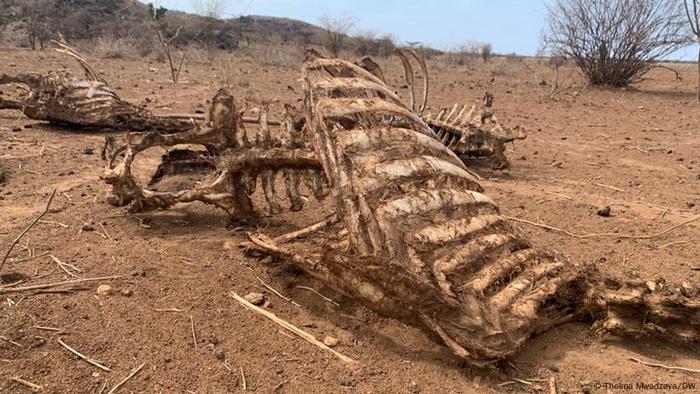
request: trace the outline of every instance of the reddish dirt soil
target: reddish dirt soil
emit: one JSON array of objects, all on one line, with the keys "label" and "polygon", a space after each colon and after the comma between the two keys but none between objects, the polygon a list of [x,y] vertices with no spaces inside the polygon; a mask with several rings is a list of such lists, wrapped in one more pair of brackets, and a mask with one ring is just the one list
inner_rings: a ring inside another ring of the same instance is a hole
[{"label": "reddish dirt soil", "polygon": [[[695,383],[700,390],[700,375],[654,368],[632,362],[629,357],[700,369],[698,350],[653,340],[626,340],[596,337],[587,321],[567,324],[534,338],[507,362],[481,369],[468,366],[423,331],[377,315],[278,262],[246,257],[237,245],[251,228],[233,228],[224,212],[198,204],[183,204],[171,210],[134,215],[105,203],[111,189],[98,179],[104,167],[99,155],[105,132],[70,130],[19,117],[19,112],[3,110],[0,114],[0,168],[8,177],[0,187],[0,251],[4,253],[12,240],[44,207],[50,191],[57,189],[53,210],[14,249],[12,260],[46,252],[79,268],[81,277],[121,275],[121,280],[107,281],[116,291],[113,295],[97,295],[98,282],[81,285],[74,293],[4,294],[0,307],[0,392],[24,393],[31,390],[9,379],[16,376],[42,386],[45,393],[107,391],[142,363],[146,366],[118,392],[195,393],[258,392],[312,393],[351,392],[496,393],[546,390],[546,382],[523,384],[512,379],[545,379],[554,376],[563,392],[617,392],[596,387],[595,383]],[[433,64],[432,108],[472,101],[488,89],[495,95],[495,111],[504,125],[525,127],[529,137],[508,149],[513,168],[501,173],[479,168],[486,192],[500,204],[503,213],[581,233],[654,234],[700,214],[700,107],[693,97],[697,80],[692,65],[677,65],[685,78],[679,82],[666,70],[654,70],[646,81],[629,90],[571,89],[547,99],[538,83],[541,77],[516,62],[501,58],[492,70]],[[238,100],[280,99],[272,108],[278,117],[283,102],[296,102],[301,95],[297,65],[288,67],[266,66],[250,58],[235,57],[228,61],[190,65],[183,84],[168,83],[165,65],[139,60],[97,60],[101,72],[122,97],[137,104],[149,97],[148,107],[160,113],[182,113],[205,107],[226,75]],[[575,261],[596,263],[602,273],[639,278],[663,278],[674,283],[700,283],[700,222],[696,222],[650,240],[607,238],[578,239],[530,226],[517,225],[538,247],[558,250]],[[328,334],[340,340],[337,350],[360,361],[353,368],[233,302],[229,291],[244,295],[252,291],[266,293],[267,309],[322,339]],[[66,67],[80,75],[73,61],[55,53],[1,49],[0,73],[46,72]],[[31,275],[21,286],[70,279],[48,255],[7,265],[4,270]],[[296,228],[301,214],[286,214],[260,220],[258,226],[275,235]],[[75,357],[58,343],[58,339],[112,368],[105,372]],[[392,86],[402,86],[398,62],[386,64]],[[302,306],[296,307],[262,287],[259,278]],[[298,285],[310,286],[341,304],[335,307]],[[607,205],[613,216],[603,218],[595,213]],[[81,231],[85,222],[94,221],[95,231]],[[319,218],[328,207],[319,206],[310,212]],[[41,330],[37,326],[60,328],[63,332]],[[18,132],[9,131],[14,123],[23,128]],[[198,340],[194,345],[191,320]]]}]

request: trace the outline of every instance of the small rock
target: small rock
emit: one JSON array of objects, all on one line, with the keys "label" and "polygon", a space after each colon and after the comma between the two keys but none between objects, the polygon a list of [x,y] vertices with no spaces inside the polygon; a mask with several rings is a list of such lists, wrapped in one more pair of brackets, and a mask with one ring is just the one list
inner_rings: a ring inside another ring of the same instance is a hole
[{"label": "small rock", "polygon": [[611,215],[611,209],[609,206],[605,206],[607,207],[602,208],[597,211],[597,214],[602,217],[610,217]]},{"label": "small rock", "polygon": [[[1,184],[5,183],[6,179],[5,173],[1,170],[0,171],[0,184]],[[699,178],[700,180],[700,176],[699,174]]]},{"label": "small rock", "polygon": [[323,340],[323,342],[326,346],[330,347],[334,347],[338,345],[339,341],[337,338],[330,336],[325,336]]},{"label": "small rock", "polygon": [[82,227],[82,231],[88,232],[93,231],[95,230],[94,226],[90,223],[85,223]]},{"label": "small rock", "polygon": [[122,296],[129,297],[133,295],[133,291],[130,289],[123,289],[119,291]]},{"label": "small rock", "polygon": [[422,392],[422,388],[415,382],[411,382],[410,385],[410,392],[416,394],[420,393]]},{"label": "small rock", "polygon": [[219,360],[224,360],[226,359],[226,355],[225,354],[223,351],[219,350],[220,351],[216,351],[214,355]]},{"label": "small rock", "polygon": [[261,293],[256,292],[252,292],[247,294],[244,298],[244,299],[252,304],[257,306],[262,305],[265,300],[265,296]]},{"label": "small rock", "polygon": [[28,124],[24,125],[25,130],[26,129],[30,129],[33,128],[33,125],[31,124]]},{"label": "small rock", "polygon": [[12,127],[11,131],[15,132],[19,132],[21,131],[21,127],[15,125],[15,126]]},{"label": "small rock", "polygon": [[104,295],[102,296],[114,294],[113,293],[113,290],[111,286],[105,284],[103,285],[98,286],[96,291],[98,295]]},{"label": "small rock", "polygon": [[92,377],[97,378],[101,375],[100,374],[99,372],[93,372],[91,375]]},{"label": "small rock", "polygon": [[693,202],[686,202],[687,207],[690,208],[694,208],[696,204]]},{"label": "small rock", "polygon": [[582,393],[587,394],[591,394],[593,391],[593,389],[591,385],[589,384],[587,385],[582,385],[581,388]]},{"label": "small rock", "polygon": [[92,148],[86,147],[85,149],[84,147],[83,154],[88,155],[93,155],[94,152]]},{"label": "small rock", "polygon": [[30,344],[30,348],[37,348],[43,346],[45,343],[46,345],[46,339],[45,339],[41,337],[35,336],[32,340]]}]

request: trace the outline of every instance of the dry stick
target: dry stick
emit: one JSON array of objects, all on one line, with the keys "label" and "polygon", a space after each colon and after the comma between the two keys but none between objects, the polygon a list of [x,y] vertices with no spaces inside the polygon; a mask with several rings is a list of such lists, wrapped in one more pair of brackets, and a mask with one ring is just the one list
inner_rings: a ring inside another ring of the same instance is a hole
[{"label": "dry stick", "polygon": [[686,240],[682,240],[680,241],[670,242],[670,243],[663,245],[659,248],[667,248],[674,245],[683,244],[689,243],[691,241]]},{"label": "dry stick", "polygon": [[340,306],[340,304],[333,300],[321,294],[321,293],[310,287],[304,286],[296,286],[297,288],[305,290],[312,292],[324,300],[336,306]]},{"label": "dry stick", "polygon": [[231,290],[230,294],[234,299],[247,309],[263,316],[312,344],[322,349],[330,352],[343,361],[347,363],[357,363],[357,361],[336,351],[319,341],[312,335],[304,331],[290,323],[279,318],[274,314],[256,306],[247,301]]},{"label": "dry stick", "polygon": [[125,379],[121,381],[110,390],[107,394],[111,394],[115,392],[124,384],[130,379],[136,375],[145,365],[147,363],[143,363],[140,365],[129,374]]},{"label": "dry stick", "polygon": [[195,329],[193,318],[194,317],[190,316],[191,330],[193,341],[195,349],[199,348],[198,347]]},{"label": "dry stick", "polygon": [[102,223],[99,223],[99,225],[102,229],[107,238],[111,241],[114,241],[112,237],[111,237]]},{"label": "dry stick", "polygon": [[11,340],[8,338],[4,336],[0,336],[0,340],[1,339],[15,346],[22,348],[23,346],[21,344]]},{"label": "dry stick", "polygon": [[84,278],[66,281],[51,283],[47,284],[35,285],[23,287],[5,288],[0,288],[0,294],[4,294],[35,290],[44,289],[65,285],[86,282],[90,282],[95,281],[117,279],[122,277],[118,275],[117,276],[113,276],[90,278]]},{"label": "dry stick", "polygon": [[53,327],[41,326],[36,325],[33,327],[39,330],[52,331],[60,332],[65,330],[61,330],[63,329]]},{"label": "dry stick", "polygon": [[629,357],[628,359],[639,363],[645,365],[655,367],[657,367],[669,370],[675,370],[694,373],[700,373],[700,369],[694,369],[682,367],[670,366],[658,363],[652,363],[643,361],[639,359],[633,357]]},{"label": "dry stick", "polygon": [[663,235],[697,220],[700,219],[700,216],[697,216],[661,232],[649,235],[630,235],[610,233],[599,233],[577,234],[552,226],[523,219],[508,216],[504,216],[506,219],[517,222],[523,223],[542,228],[561,233],[572,237],[580,239],[598,237],[607,237],[627,239],[652,239]]},{"label": "dry stick", "polygon": [[32,390],[36,392],[41,390],[44,388],[41,386],[25,380],[17,376],[15,376],[10,378],[10,380],[28,387],[32,389]]},{"label": "dry stick", "polygon": [[61,261],[56,257],[52,255],[50,255],[51,259],[65,272],[70,276],[78,278],[79,277],[75,274],[66,269],[64,265],[69,265]]},{"label": "dry stick", "polygon": [[80,353],[66,344],[60,339],[62,338],[58,338],[58,342],[64,347],[71,352],[90,364],[95,366],[105,371],[111,372],[111,369],[101,364],[100,362],[90,358]]},{"label": "dry stick", "polygon": [[289,302],[298,307],[301,307],[301,305],[295,302],[289,298],[285,296],[280,293],[275,289],[269,285],[267,284],[258,277],[255,278],[266,288],[281,298]]},{"label": "dry stick", "polygon": [[43,257],[49,255],[50,252],[43,252],[43,253],[24,258],[18,259],[13,259],[7,260],[11,263],[18,263],[27,261],[41,257]]},{"label": "dry stick", "polygon": [[625,192],[625,190],[612,186],[607,185],[600,183],[594,183],[594,185],[600,187],[605,188],[616,191],[621,192]]},{"label": "dry stick", "polygon": [[156,308],[158,309],[153,309],[154,311],[159,312],[181,312],[183,311],[177,308]]},{"label": "dry stick", "polygon": [[556,378],[553,376],[551,376],[548,381],[549,394],[559,394],[558,386],[557,385]]},{"label": "dry stick", "polygon": [[0,272],[2,272],[2,269],[11,252],[16,245],[19,241],[42,217],[48,213],[53,199],[56,192],[55,188],[50,195],[45,208],[43,212],[32,221],[14,240],[11,244],[5,255],[0,263]]},{"label": "dry stick", "polygon": [[239,366],[240,370],[242,381],[243,390],[245,391],[247,390],[247,386],[244,372],[242,366]]}]

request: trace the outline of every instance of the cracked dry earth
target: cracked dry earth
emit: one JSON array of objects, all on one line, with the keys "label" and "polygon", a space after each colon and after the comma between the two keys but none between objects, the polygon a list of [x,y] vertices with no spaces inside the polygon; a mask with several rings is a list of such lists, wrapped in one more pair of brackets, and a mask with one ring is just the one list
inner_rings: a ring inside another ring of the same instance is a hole
[{"label": "cracked dry earth", "polygon": [[[0,307],[0,392],[30,392],[29,388],[10,379],[16,376],[41,386],[48,393],[107,391],[144,362],[144,368],[121,387],[119,392],[185,393],[266,392],[353,392],[493,393],[546,391],[546,380],[554,376],[562,392],[597,391],[594,383],[700,382],[699,374],[653,368],[630,361],[630,357],[690,368],[700,368],[698,350],[647,339],[629,340],[595,337],[588,322],[569,323],[530,340],[522,350],[506,362],[490,368],[473,368],[456,359],[446,347],[421,331],[373,314],[277,261],[248,257],[237,247],[251,228],[230,224],[225,212],[198,204],[183,204],[167,211],[132,214],[106,204],[110,188],[99,179],[104,166],[99,156],[105,133],[61,128],[22,118],[14,111],[1,111],[0,116],[0,168],[7,178],[0,186],[0,250],[4,252],[12,240],[44,207],[50,191],[57,189],[52,211],[16,247],[11,259],[49,253],[40,257],[6,265],[5,270],[30,275],[22,286],[70,279],[48,254],[79,268],[81,277],[121,275],[123,279],[103,282],[114,288],[113,294],[101,295],[95,291],[102,282],[82,284],[73,293],[4,294]],[[545,223],[577,233],[652,234],[700,214],[700,107],[694,100],[695,77],[692,65],[679,65],[685,80],[677,82],[669,72],[656,69],[643,84],[627,90],[575,89],[545,100],[532,73],[520,65],[498,57],[493,87],[490,72],[430,62],[433,83],[429,108],[449,107],[455,102],[470,102],[490,89],[496,99],[494,109],[502,124],[524,127],[529,137],[507,148],[512,167],[504,173],[474,166],[485,179],[480,183],[507,215]],[[237,100],[280,99],[271,105],[271,117],[279,117],[284,102],[294,102],[301,97],[298,63],[282,68],[235,55],[228,61],[189,65],[185,84],[169,84],[165,65],[137,60],[92,60],[122,98],[162,113],[183,113],[203,109],[226,77]],[[602,272],[635,278],[666,278],[670,283],[697,282],[700,278],[700,223],[695,222],[648,241],[607,238],[580,239],[516,224],[536,246],[556,250],[576,261],[595,262]],[[322,340],[327,335],[340,340],[335,349],[361,362],[352,368],[240,306],[229,295],[231,289],[241,295],[260,291],[269,303],[264,307]],[[1,72],[48,71],[66,67],[80,75],[73,61],[55,53],[2,49]],[[321,220],[328,212],[328,203],[314,203],[309,210],[260,219],[255,225],[274,235],[295,229],[303,214]],[[103,371],[74,356],[58,343],[58,339],[109,367],[113,372]],[[395,59],[382,65],[392,86],[402,86],[401,66]],[[144,173],[153,168],[161,152],[154,152],[141,159]],[[261,285],[261,280],[296,302],[300,307],[283,300]],[[310,287],[338,302],[337,307],[298,285]],[[611,217],[601,217],[595,212],[609,205]],[[60,328],[62,332],[43,330],[36,326]],[[9,131],[13,123],[22,128],[19,132]],[[531,379],[529,386],[512,379]]]}]

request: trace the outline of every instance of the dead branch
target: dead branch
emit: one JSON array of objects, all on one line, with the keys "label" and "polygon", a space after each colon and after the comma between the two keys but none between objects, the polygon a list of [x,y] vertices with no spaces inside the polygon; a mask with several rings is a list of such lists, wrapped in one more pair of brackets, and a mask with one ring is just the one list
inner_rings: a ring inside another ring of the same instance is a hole
[{"label": "dead branch", "polygon": [[528,220],[508,216],[504,216],[506,219],[538,227],[557,232],[576,238],[583,239],[587,238],[604,237],[627,239],[652,239],[666,234],[678,228],[682,227],[700,219],[699,215],[663,231],[654,234],[646,235],[630,235],[611,233],[600,233],[578,234],[552,226],[546,224],[533,222]]},{"label": "dead branch", "polygon": [[56,192],[55,188],[51,193],[48,199],[44,210],[14,239],[4,256],[0,264],[0,273],[4,265],[10,254],[15,246],[23,236],[49,212],[50,207]]},{"label": "dead branch", "polygon": [[234,299],[247,309],[256,313],[272,321],[276,324],[297,335],[308,342],[320,348],[333,354],[344,362],[352,364],[357,363],[357,361],[338,352],[332,349],[323,343],[319,341],[312,335],[304,331],[290,323],[281,319],[274,314],[256,306],[247,301],[231,290],[230,294]]}]

